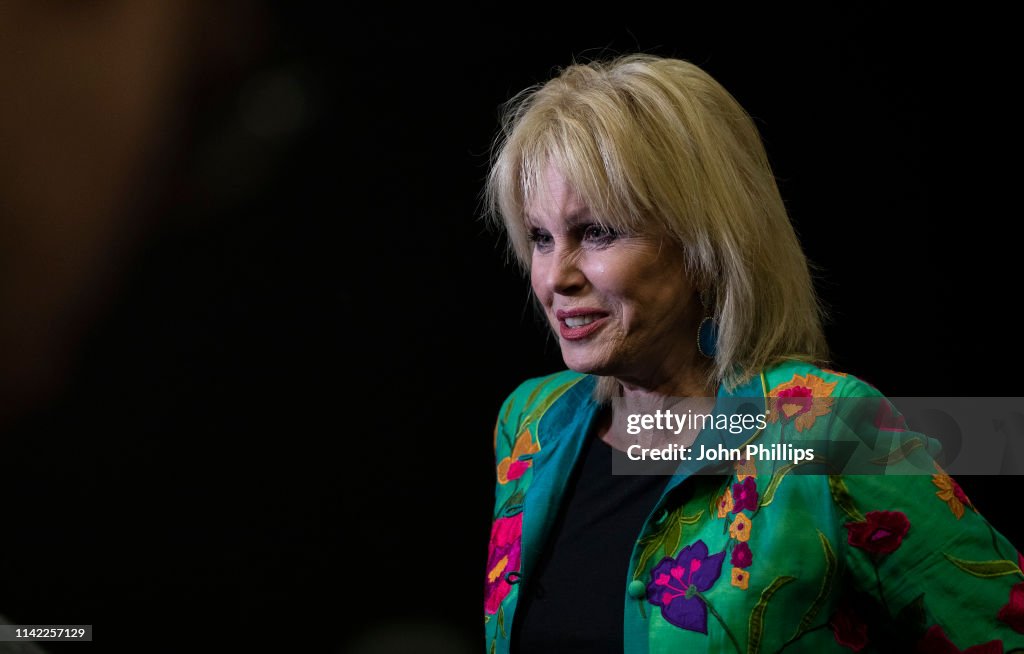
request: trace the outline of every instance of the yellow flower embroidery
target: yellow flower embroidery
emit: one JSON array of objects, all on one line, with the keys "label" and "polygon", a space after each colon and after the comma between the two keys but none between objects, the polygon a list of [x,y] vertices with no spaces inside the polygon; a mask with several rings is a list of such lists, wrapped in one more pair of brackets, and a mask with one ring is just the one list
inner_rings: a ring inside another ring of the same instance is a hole
[{"label": "yellow flower embroidery", "polygon": [[958,483],[951,477],[935,462],[935,466],[938,472],[932,476],[932,483],[940,489],[935,493],[939,498],[946,502],[952,512],[957,520],[961,519],[964,513],[964,506],[966,505],[977,511]]},{"label": "yellow flower embroidery", "polygon": [[499,578],[507,566],[508,562],[508,556],[505,556],[497,562],[493,570],[487,576],[488,581],[492,583]]},{"label": "yellow flower embroidery", "polygon": [[796,375],[788,382],[778,385],[769,392],[771,400],[769,405],[767,419],[772,422],[779,420],[780,416],[784,420],[793,420],[798,432],[811,428],[817,418],[829,413],[833,400],[830,396],[838,382],[827,382],[815,375],[809,374],[805,376]]},{"label": "yellow flower embroidery", "polygon": [[724,518],[733,510],[733,500],[731,490],[728,488],[719,500],[717,512],[718,514],[718,518]]},{"label": "yellow flower embroidery", "polygon": [[497,477],[499,484],[505,485],[511,480],[517,479],[522,476],[532,463],[529,459],[521,462],[520,457],[534,454],[540,450],[539,444],[533,442],[532,437],[528,429],[522,432],[515,442],[511,455],[501,460],[497,467]]},{"label": "yellow flower embroidery", "polygon": [[731,584],[745,591],[748,587],[749,579],[749,574],[746,570],[733,566],[731,574]]},{"label": "yellow flower embroidery", "polygon": [[735,463],[734,466],[737,472],[737,479],[740,483],[748,477],[756,478],[756,467],[752,459],[744,459]]},{"label": "yellow flower embroidery", "polygon": [[751,521],[744,513],[738,513],[729,528],[730,537],[735,539],[740,542],[746,542],[750,539]]}]

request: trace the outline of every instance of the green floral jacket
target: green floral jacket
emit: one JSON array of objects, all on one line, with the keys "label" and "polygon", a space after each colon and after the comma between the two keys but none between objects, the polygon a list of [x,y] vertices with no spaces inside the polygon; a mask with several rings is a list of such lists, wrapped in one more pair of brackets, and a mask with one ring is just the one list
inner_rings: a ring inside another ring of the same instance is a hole
[{"label": "green floral jacket", "polygon": [[[681,462],[638,535],[622,581],[625,653],[714,652],[747,654],[788,652],[923,652],[989,654],[1024,651],[1024,564],[1017,550],[977,512],[958,484],[935,463],[933,441],[908,430],[892,406],[875,388],[855,377],[800,362],[786,362],[729,391],[720,390],[718,399],[745,398],[764,410],[763,428],[739,434],[703,429],[695,445],[802,444],[840,440],[855,432],[861,468],[845,464],[844,472],[878,465],[878,474],[803,474],[802,465],[821,465],[821,457],[798,463],[753,458],[736,462],[710,475],[700,462]],[[566,483],[599,407],[591,397],[596,378],[567,371],[525,382],[509,396],[501,408],[494,436],[497,472],[496,499],[485,581],[486,652],[507,653],[521,582],[528,580],[556,517]],[[864,402],[844,403],[843,398],[872,398],[878,411],[863,411]],[[672,493],[683,483],[693,492]]]}]

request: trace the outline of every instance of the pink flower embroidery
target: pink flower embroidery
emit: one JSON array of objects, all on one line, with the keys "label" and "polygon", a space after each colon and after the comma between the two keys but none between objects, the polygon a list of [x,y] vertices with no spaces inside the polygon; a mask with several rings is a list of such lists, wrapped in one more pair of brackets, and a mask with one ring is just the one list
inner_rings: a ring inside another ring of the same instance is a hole
[{"label": "pink flower embroidery", "polygon": [[836,642],[857,652],[862,650],[868,645],[868,630],[867,626],[853,608],[844,602],[839,607],[829,620],[828,625],[833,632]]},{"label": "pink flower embroidery", "polygon": [[739,542],[733,550],[731,556],[731,561],[732,565],[738,568],[748,568],[752,563],[752,552],[749,546],[746,542]]},{"label": "pink flower embroidery", "polygon": [[969,647],[965,650],[961,650],[949,640],[941,626],[933,625],[917,643],[916,650],[917,654],[1003,654],[1003,644],[1001,640],[994,640],[981,644]]},{"label": "pink flower embroidery", "polygon": [[817,418],[829,413],[833,400],[830,396],[838,382],[827,382],[815,375],[809,374],[805,376],[796,375],[788,382],[778,385],[770,391],[771,402],[767,417],[769,421],[792,420],[798,432],[811,428]]},{"label": "pink flower embroidery", "polygon": [[865,514],[865,521],[846,523],[849,544],[872,553],[885,554],[895,551],[901,544],[910,527],[910,522],[903,512],[875,511]]},{"label": "pink flower embroidery", "polygon": [[743,510],[757,511],[759,496],[757,489],[755,477],[746,477],[742,483],[737,483],[732,486],[733,513],[738,513]]},{"label": "pink flower embroidery", "polygon": [[490,539],[485,588],[485,614],[496,614],[501,603],[512,589],[505,576],[510,572],[518,572],[521,558],[522,512],[510,517],[497,518],[493,523]]},{"label": "pink flower embroidery", "polygon": [[890,402],[886,399],[880,399],[874,422],[875,427],[882,431],[895,432],[906,431],[906,426],[905,417],[897,412]]},{"label": "pink flower embroidery", "polygon": [[517,439],[509,456],[502,459],[497,466],[497,477],[498,483],[503,485],[522,476],[533,462],[531,458],[521,459],[539,452],[539,445],[534,443],[529,430],[524,430]]},{"label": "pink flower embroidery", "polygon": [[1024,633],[1024,581],[1014,585],[1010,591],[1009,601],[999,611],[997,618],[1010,626],[1011,628],[1020,633]]}]

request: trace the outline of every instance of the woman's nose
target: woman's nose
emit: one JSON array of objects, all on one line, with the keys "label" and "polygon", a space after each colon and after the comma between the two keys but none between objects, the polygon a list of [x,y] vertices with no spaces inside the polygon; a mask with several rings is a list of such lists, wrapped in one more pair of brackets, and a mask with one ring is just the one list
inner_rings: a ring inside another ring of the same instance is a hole
[{"label": "woman's nose", "polygon": [[556,293],[566,295],[577,291],[585,285],[586,277],[581,269],[579,251],[573,248],[556,248],[553,257],[548,273],[548,280],[549,288]]}]

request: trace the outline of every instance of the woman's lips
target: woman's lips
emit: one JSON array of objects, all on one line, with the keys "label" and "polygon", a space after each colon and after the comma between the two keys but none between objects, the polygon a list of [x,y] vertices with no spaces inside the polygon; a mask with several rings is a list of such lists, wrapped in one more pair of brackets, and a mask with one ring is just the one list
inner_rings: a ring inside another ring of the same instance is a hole
[{"label": "woman's lips", "polygon": [[567,340],[580,340],[588,337],[603,326],[607,321],[607,314],[596,309],[574,309],[572,310],[557,310],[556,315],[559,325],[559,330],[561,337]]}]

